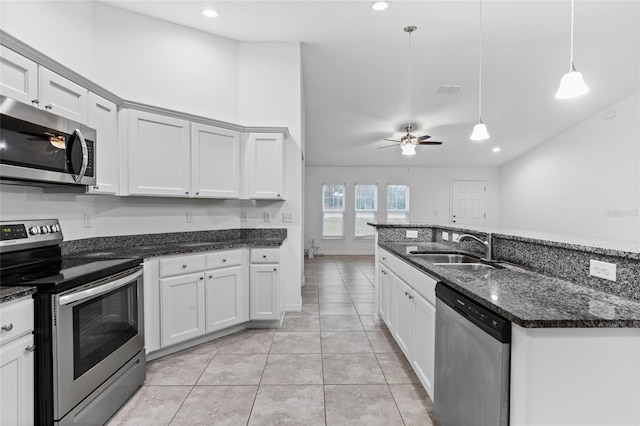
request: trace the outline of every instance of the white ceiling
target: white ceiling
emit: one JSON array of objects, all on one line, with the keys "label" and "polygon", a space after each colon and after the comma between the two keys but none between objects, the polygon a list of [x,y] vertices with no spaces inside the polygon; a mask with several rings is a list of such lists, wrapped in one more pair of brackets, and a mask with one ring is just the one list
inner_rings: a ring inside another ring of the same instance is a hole
[{"label": "white ceiling", "polygon": [[[640,1],[577,0],[575,7],[575,62],[592,91],[583,97],[567,101],[554,100],[560,76],[569,68],[570,1],[566,0],[544,1],[483,1],[482,6],[483,52],[483,118],[492,137],[485,142],[471,142],[468,138],[477,119],[478,97],[479,1],[394,1],[388,10],[376,13],[369,7],[370,1],[126,1],[106,1],[106,3],[236,40],[265,41],[301,41],[306,110],[306,165],[339,166],[499,166],[638,90],[640,77]],[[389,144],[383,138],[401,136],[400,128],[409,118],[408,35],[402,30],[407,24],[419,27],[412,37],[412,119],[418,123],[417,135],[429,134],[444,145],[418,147],[415,157],[401,156],[399,148],[375,149]],[[455,95],[442,95],[435,92],[443,84],[461,85],[462,89]],[[199,12],[209,5],[222,14],[216,19],[205,19]],[[491,151],[495,145],[503,149],[498,155]]]}]

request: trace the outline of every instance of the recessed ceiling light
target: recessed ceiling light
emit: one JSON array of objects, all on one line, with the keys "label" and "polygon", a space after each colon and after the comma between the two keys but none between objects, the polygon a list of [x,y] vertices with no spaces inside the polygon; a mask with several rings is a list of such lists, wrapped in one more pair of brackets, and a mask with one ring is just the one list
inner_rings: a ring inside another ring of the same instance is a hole
[{"label": "recessed ceiling light", "polygon": [[218,17],[220,13],[215,10],[213,9],[208,8],[210,9],[204,9],[202,10],[202,14],[207,17]]},{"label": "recessed ceiling light", "polygon": [[391,6],[389,1],[375,1],[375,2],[371,4],[371,8],[376,11],[381,11],[386,9]]},{"label": "recessed ceiling light", "polygon": [[495,153],[500,152],[501,150],[501,148],[499,147],[494,147],[492,151]]}]

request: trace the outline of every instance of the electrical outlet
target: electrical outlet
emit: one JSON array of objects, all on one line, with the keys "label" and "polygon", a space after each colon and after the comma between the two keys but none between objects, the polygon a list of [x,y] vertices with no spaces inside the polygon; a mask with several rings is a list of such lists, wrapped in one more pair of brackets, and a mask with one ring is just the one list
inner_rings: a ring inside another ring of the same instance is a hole
[{"label": "electrical outlet", "polygon": [[240,214],[241,222],[248,222],[248,212],[246,211],[241,211],[241,216]]},{"label": "electrical outlet", "polygon": [[449,239],[449,233],[445,231],[443,231],[442,234],[442,238],[444,241],[448,241]]},{"label": "electrical outlet", "polygon": [[191,211],[187,211],[186,214],[186,222],[189,223],[193,223],[193,212]]},{"label": "electrical outlet", "polygon": [[418,231],[416,230],[407,230],[406,233],[406,238],[418,238]]},{"label": "electrical outlet", "polygon": [[271,220],[271,213],[267,211],[265,211],[264,213],[263,211],[263,216],[264,222],[270,222]]},{"label": "electrical outlet", "polygon": [[289,212],[285,212],[287,213],[283,213],[283,223],[293,223],[294,219],[294,217],[293,213]]},{"label": "electrical outlet", "polygon": [[93,224],[93,216],[89,213],[84,213],[84,227],[87,228],[92,228]]},{"label": "electrical outlet", "polygon": [[594,260],[592,258],[590,261],[590,275],[616,282],[616,264]]},{"label": "electrical outlet", "polygon": [[453,233],[452,236],[452,241],[455,242],[459,242],[460,234],[456,233]]}]

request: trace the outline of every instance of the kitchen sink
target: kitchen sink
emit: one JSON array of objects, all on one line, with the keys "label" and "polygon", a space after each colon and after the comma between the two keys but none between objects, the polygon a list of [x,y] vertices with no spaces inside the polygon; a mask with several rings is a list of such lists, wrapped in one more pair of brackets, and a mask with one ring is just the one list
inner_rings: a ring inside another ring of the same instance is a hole
[{"label": "kitchen sink", "polygon": [[490,269],[488,270],[495,269],[503,269],[503,267],[497,265],[493,265],[482,263],[435,263],[436,266],[442,267],[448,269],[467,271],[480,271]]},{"label": "kitchen sink", "polygon": [[413,251],[409,253],[420,257],[420,258],[431,263],[452,263],[456,264],[465,263],[463,264],[471,263],[475,263],[479,262],[479,258],[467,255],[451,253],[428,253],[417,251]]}]

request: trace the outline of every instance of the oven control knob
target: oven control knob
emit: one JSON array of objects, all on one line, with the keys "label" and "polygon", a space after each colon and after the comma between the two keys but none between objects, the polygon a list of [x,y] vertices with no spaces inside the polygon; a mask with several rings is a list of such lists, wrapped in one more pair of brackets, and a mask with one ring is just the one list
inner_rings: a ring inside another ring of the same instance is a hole
[{"label": "oven control knob", "polygon": [[48,226],[44,225],[45,226],[41,226],[40,229],[41,233],[45,234],[49,232],[49,230]]},{"label": "oven control knob", "polygon": [[40,229],[36,226],[33,226],[29,228],[29,233],[32,235],[36,235],[40,233]]}]

